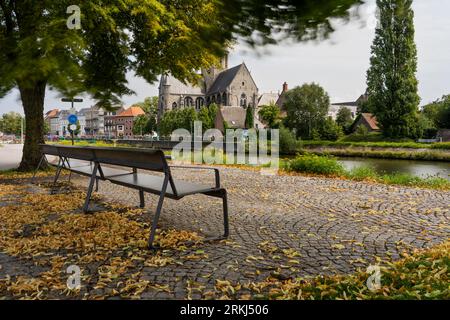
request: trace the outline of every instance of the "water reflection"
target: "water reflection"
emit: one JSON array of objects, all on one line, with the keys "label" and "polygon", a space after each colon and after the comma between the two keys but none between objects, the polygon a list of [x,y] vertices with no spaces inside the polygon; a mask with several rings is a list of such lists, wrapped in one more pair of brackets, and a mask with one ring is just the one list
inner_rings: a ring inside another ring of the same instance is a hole
[{"label": "water reflection", "polygon": [[355,158],[339,158],[339,161],[343,164],[345,168],[350,169],[363,166],[369,166],[376,170],[379,173],[406,173],[424,178],[432,176],[444,178],[450,181],[450,163],[446,162],[422,161],[396,160],[377,159]]}]

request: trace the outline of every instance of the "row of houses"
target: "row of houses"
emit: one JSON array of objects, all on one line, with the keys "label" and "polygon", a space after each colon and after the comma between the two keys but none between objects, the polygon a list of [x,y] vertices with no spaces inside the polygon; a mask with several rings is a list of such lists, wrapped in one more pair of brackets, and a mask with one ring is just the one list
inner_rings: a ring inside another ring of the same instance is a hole
[{"label": "row of houses", "polygon": [[78,119],[78,137],[84,137],[88,138],[92,137],[117,138],[133,138],[133,126],[136,118],[146,113],[139,106],[133,106],[127,109],[123,108],[116,109],[115,111],[106,111],[96,106],[88,108],[84,108],[78,111],[74,110],[65,110],[53,109],[46,113],[44,118],[49,130],[48,134],[60,137],[66,137],[70,135],[69,128],[69,123],[68,119],[71,114],[75,114]]}]

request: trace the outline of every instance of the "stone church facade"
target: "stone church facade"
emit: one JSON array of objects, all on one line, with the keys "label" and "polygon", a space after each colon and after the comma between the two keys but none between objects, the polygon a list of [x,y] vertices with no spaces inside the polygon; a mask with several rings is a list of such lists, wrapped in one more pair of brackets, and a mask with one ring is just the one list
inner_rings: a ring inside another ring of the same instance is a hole
[{"label": "stone church facade", "polygon": [[245,109],[251,106],[256,113],[259,99],[258,88],[247,66],[243,63],[232,68],[228,68],[228,59],[226,56],[221,62],[221,66],[211,68],[207,70],[202,70],[202,79],[198,85],[185,84],[170,75],[162,75],[159,87],[159,110],[158,115],[160,119],[166,112],[182,108],[193,107],[198,111],[204,106],[214,103],[218,105],[221,110],[228,107],[239,107]]}]

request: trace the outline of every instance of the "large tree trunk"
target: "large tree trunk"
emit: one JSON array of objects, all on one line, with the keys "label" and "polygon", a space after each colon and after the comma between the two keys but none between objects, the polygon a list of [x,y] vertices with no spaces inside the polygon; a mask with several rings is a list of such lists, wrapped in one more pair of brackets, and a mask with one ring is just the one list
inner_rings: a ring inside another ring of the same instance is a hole
[{"label": "large tree trunk", "polygon": [[18,83],[20,93],[25,115],[26,130],[25,131],[25,141],[23,151],[23,155],[21,163],[19,167],[19,171],[33,171],[37,166],[41,157],[41,154],[39,148],[39,144],[44,143],[44,101],[45,97],[46,81],[38,81],[31,85]]}]

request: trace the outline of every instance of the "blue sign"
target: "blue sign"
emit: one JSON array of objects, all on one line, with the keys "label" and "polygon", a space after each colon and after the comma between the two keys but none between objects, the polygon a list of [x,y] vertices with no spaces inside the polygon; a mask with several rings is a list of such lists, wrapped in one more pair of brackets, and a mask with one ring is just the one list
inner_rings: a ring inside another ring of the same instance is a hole
[{"label": "blue sign", "polygon": [[72,114],[68,116],[68,122],[71,124],[76,124],[78,120],[77,116],[73,114]]}]

